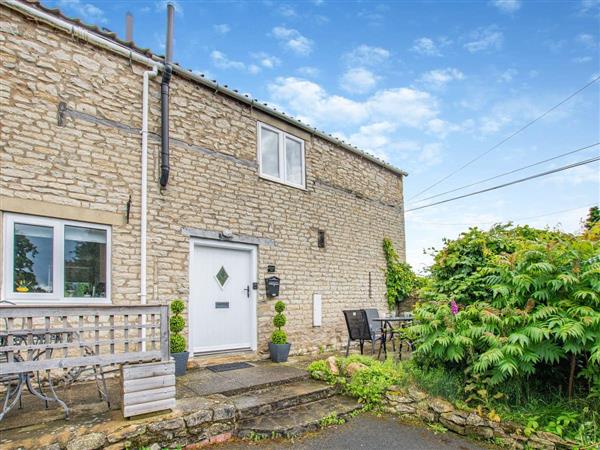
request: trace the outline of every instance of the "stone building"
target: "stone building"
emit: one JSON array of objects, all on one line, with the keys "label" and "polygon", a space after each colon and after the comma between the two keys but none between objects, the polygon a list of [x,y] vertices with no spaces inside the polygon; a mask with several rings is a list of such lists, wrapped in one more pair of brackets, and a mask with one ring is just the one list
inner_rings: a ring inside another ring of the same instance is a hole
[{"label": "stone building", "polygon": [[[391,237],[400,255],[404,256],[403,176],[407,174],[363,152],[245,96],[174,65],[170,88],[170,179],[165,189],[159,183],[161,168],[161,79],[164,59],[108,33],[70,19],[33,1],[9,0],[0,4],[0,215],[2,223],[2,300],[25,304],[115,304],[164,303],[179,297],[187,301],[189,350],[196,353],[241,350],[264,352],[272,329],[273,304],[277,298],[287,303],[287,330],[294,354],[345,344],[344,309],[374,307],[386,311],[382,238]],[[143,73],[157,66],[159,75],[149,78],[149,95],[147,157],[147,254],[142,268],[142,147]],[[280,279],[279,297],[267,296],[265,279],[274,276]],[[142,293],[141,270],[146,271],[146,288]]]}]

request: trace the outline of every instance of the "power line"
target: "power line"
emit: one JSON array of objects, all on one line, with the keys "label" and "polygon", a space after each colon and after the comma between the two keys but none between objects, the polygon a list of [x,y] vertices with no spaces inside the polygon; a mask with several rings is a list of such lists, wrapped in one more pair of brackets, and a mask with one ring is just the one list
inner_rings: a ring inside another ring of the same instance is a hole
[{"label": "power line", "polygon": [[434,183],[416,194],[408,200],[411,200],[428,191],[462,170],[491,152],[503,144],[535,123],[540,120],[575,96],[599,80],[600,80],[600,74],[585,85],[552,107],[505,138],[485,151],[469,161],[460,167]]},{"label": "power line", "polygon": [[[582,209],[587,209],[598,204],[596,203],[574,208],[565,209],[537,215],[525,217],[512,218],[505,220],[512,222],[524,220],[529,220],[558,214]],[[424,221],[417,221],[418,224],[435,225],[461,226],[464,225],[473,225],[473,222],[457,223],[430,222]],[[495,220],[494,222],[476,222],[476,224],[481,225],[493,225],[500,222]]]},{"label": "power line", "polygon": [[493,180],[508,175],[533,167],[579,152],[600,145],[600,142],[599,142],[583,147],[540,161],[506,172],[466,185],[450,190],[430,196],[418,201],[421,202],[442,196],[451,193],[461,190]]},{"label": "power line", "polygon": [[406,212],[423,209],[429,207],[445,203],[464,198],[498,189],[523,182],[533,179],[548,175],[573,168],[600,160],[600,156],[581,161],[544,172],[536,174],[506,183],[481,190],[443,200],[422,206],[417,207],[406,210]]}]

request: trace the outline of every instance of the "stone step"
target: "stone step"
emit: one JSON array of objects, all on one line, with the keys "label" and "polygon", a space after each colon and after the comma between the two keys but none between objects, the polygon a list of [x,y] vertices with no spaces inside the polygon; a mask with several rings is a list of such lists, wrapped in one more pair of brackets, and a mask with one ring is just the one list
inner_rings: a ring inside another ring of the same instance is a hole
[{"label": "stone step", "polygon": [[229,398],[236,406],[239,412],[241,419],[262,415],[329,397],[335,394],[335,389],[331,386],[327,384],[310,380],[302,380],[274,386],[264,389],[246,392]]},{"label": "stone step", "polygon": [[340,418],[348,417],[350,413],[363,407],[356,400],[343,396],[337,395],[309,403],[302,404],[285,409],[247,419],[240,422],[238,429],[238,436],[244,438],[269,438],[282,437],[291,438],[306,432],[318,430],[321,420],[335,413]]}]

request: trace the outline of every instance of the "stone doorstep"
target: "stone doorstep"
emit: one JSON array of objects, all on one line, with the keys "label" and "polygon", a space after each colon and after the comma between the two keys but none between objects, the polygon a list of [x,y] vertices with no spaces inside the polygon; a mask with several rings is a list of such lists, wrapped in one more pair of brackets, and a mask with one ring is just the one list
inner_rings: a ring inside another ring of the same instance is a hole
[{"label": "stone doorstep", "polygon": [[283,437],[290,438],[306,432],[318,429],[320,421],[334,413],[341,418],[347,417],[354,411],[363,408],[356,400],[343,396],[334,396],[312,402],[295,406],[267,414],[240,421],[237,433],[240,438],[258,436],[267,438],[276,437]]},{"label": "stone doorstep", "polygon": [[333,396],[336,392],[335,388],[327,384],[308,380],[295,382],[279,385],[264,389],[244,393],[227,398],[237,407],[239,418],[243,419],[266,414]]}]

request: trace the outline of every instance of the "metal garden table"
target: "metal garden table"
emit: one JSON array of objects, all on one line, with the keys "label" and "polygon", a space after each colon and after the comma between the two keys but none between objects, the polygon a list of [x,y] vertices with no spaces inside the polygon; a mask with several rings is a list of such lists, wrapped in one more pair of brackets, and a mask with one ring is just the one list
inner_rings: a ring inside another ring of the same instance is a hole
[{"label": "metal garden table", "polygon": [[[400,323],[404,324],[413,322],[413,317],[396,316],[394,317],[386,317],[374,318],[371,320],[376,321],[381,323],[381,346],[378,355],[378,360],[380,356],[382,347],[384,354],[384,358],[388,357],[387,356],[387,341],[393,338],[394,333],[392,324],[396,323]],[[390,334],[388,338],[388,328]]]}]

